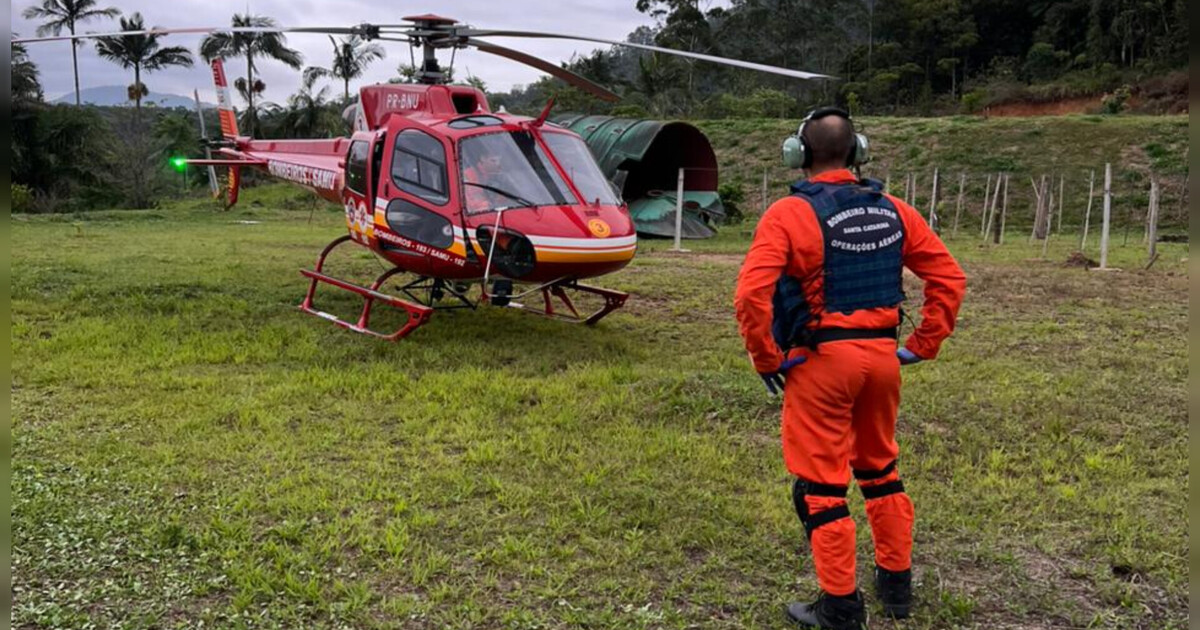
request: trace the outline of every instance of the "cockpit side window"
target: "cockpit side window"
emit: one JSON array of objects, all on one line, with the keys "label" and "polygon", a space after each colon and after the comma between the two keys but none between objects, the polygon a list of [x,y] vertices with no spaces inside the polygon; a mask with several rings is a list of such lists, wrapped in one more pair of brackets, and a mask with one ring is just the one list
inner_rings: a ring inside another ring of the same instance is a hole
[{"label": "cockpit side window", "polygon": [[354,141],[349,148],[346,169],[346,188],[364,195],[367,191],[367,170],[369,155],[369,144],[364,141]]},{"label": "cockpit side window", "polygon": [[396,138],[391,171],[393,180],[401,190],[435,205],[444,205],[449,201],[446,156],[443,145],[435,138],[419,130],[409,129],[400,132]]}]

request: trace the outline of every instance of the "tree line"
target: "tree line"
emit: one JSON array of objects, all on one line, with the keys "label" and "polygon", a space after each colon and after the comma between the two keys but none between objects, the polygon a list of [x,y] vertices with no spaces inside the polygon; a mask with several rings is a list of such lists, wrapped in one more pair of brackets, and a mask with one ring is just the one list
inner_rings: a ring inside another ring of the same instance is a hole
[{"label": "tree line", "polygon": [[[168,167],[168,156],[193,157],[198,155],[201,140],[194,114],[184,111],[143,111],[142,99],[150,93],[143,76],[172,67],[192,67],[197,59],[188,48],[162,45],[163,34],[138,32],[153,29],[139,12],[124,17],[115,7],[100,7],[95,0],[46,0],[23,11],[25,18],[40,20],[38,36],[76,34],[82,24],[115,18],[115,29],[132,33],[71,42],[76,108],[46,105],[38,71],[24,45],[12,44],[12,173],[14,205],[19,208],[77,209],[102,205],[149,206],[166,191],[177,187],[177,175]],[[240,115],[240,132],[251,136],[300,138],[340,135],[346,131],[339,112],[350,102],[350,82],[362,75],[368,65],[385,57],[384,48],[356,37],[330,38],[333,51],[330,67],[303,65],[303,55],[288,46],[282,33],[213,33],[202,40],[197,51],[205,63],[218,58],[244,60],[245,74],[234,79],[233,86],[244,102]],[[132,72],[132,82],[126,90],[134,108],[80,108],[78,50],[90,44],[99,56]],[[303,71],[301,88],[282,105],[262,101],[266,84],[255,76],[259,64],[269,60]],[[266,16],[234,14],[231,26],[273,28],[277,22]],[[339,81],[343,88],[340,101],[331,97],[331,87],[316,85],[323,79]],[[192,184],[204,183],[202,171]]]},{"label": "tree line", "polygon": [[[626,41],[670,47],[833,75],[838,81],[804,82],[616,47],[573,59],[566,67],[621,92],[623,101],[614,105],[597,102],[546,79],[492,98],[512,110],[530,110],[556,92],[574,108],[591,112],[662,117],[796,117],[817,103],[838,103],[860,114],[910,114],[971,113],[1005,100],[1052,100],[1075,96],[1096,96],[1188,68],[1188,25],[1186,0],[747,0],[736,0],[715,9],[700,0],[636,0],[636,7],[655,22],[630,34]],[[1181,102],[1186,104],[1186,73],[1181,73],[1183,86]]]},{"label": "tree line", "polygon": [[[488,93],[492,106],[517,113],[536,114],[552,95],[558,98],[557,110],[659,118],[797,117],[816,104],[840,103],[856,114],[918,114],[972,112],[1006,99],[1049,99],[1112,92],[1104,106],[1118,112],[1130,97],[1129,86],[1188,66],[1188,24],[1184,0],[737,0],[716,8],[700,0],[633,0],[649,21],[626,36],[629,42],[681,49],[834,75],[839,80],[806,82],[615,46],[572,58],[564,67],[613,89],[623,97],[617,104],[603,103],[550,77],[506,92],[492,91],[476,76],[464,81]],[[135,108],[64,108],[45,105],[37,68],[22,45],[12,47],[12,174],[23,198],[67,199],[78,205],[122,203],[141,208],[177,183],[165,157],[198,155],[200,138],[193,113],[142,110],[146,74],[223,57],[240,100],[241,133],[268,138],[330,137],[348,132],[342,111],[355,100],[350,83],[387,55],[381,45],[355,37],[331,38],[330,66],[309,66],[281,33],[213,33],[201,41],[196,54],[184,47],[162,45],[160,33],[125,34],[72,43],[76,105],[80,104],[77,55],[84,46],[132,73],[127,95]],[[115,19],[119,31],[143,31],[148,23],[139,12],[125,16],[92,0],[42,0],[24,11],[25,18],[41,20],[37,35],[76,34],[80,25]],[[300,88],[282,104],[264,101],[265,83],[255,75],[261,63],[281,63],[302,72]],[[266,15],[234,14],[233,27],[274,27],[277,23]],[[401,62],[391,82],[415,82],[417,69]],[[1169,91],[1187,93],[1186,71]],[[136,174],[113,183],[113,173]]]},{"label": "tree line", "polygon": [[[144,76],[173,67],[193,67],[198,57],[185,47],[162,45],[163,34],[136,32],[154,29],[139,12],[124,16],[114,7],[100,7],[95,0],[46,0],[23,11],[26,18],[40,20],[38,36],[76,34],[81,25],[100,20],[117,20],[113,29],[131,33],[72,42],[75,107],[46,104],[37,69],[24,45],[12,44],[12,177],[15,208],[68,210],[115,206],[147,207],[169,191],[179,191],[179,174],[171,169],[169,157],[199,157],[201,139],[194,111],[143,108],[142,99],[150,93]],[[285,35],[268,32],[213,33],[200,41],[197,56],[207,63],[219,58],[233,61],[227,65],[233,90],[240,97],[239,132],[259,138],[305,138],[342,136],[350,129],[342,112],[358,98],[351,90],[351,82],[361,77],[369,66],[387,57],[383,46],[355,36],[330,39],[331,53],[329,66],[305,66],[302,53],[288,46]],[[77,59],[80,49],[91,46],[98,56],[132,72],[127,92],[133,110],[119,107],[81,107]],[[255,75],[263,62],[277,62],[300,71],[301,86],[281,104],[264,100],[265,83]],[[230,26],[268,28],[277,26],[274,18],[234,13]],[[416,81],[416,67],[402,62],[390,82],[409,83]],[[208,129],[219,129],[212,111],[205,111]],[[205,184],[203,170],[186,182],[193,186]],[[487,89],[481,80],[467,76],[466,83]],[[322,80],[341,84],[340,97]]]}]

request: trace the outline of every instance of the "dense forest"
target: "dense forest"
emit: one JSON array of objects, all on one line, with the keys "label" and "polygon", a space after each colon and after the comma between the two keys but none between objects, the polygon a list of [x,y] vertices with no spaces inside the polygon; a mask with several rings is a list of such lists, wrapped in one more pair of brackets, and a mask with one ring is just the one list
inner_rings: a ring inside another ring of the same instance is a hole
[{"label": "dense forest", "polygon": [[[797,118],[813,105],[838,102],[858,115],[925,115],[984,113],[997,106],[1083,100],[1087,105],[1075,111],[1173,113],[1187,110],[1188,20],[1185,0],[820,0],[735,0],[719,8],[698,0],[633,0],[648,22],[628,35],[627,41],[698,52],[824,73],[837,79],[806,82],[615,46],[574,58],[563,66],[611,88],[623,97],[617,104],[605,103],[549,77],[507,92],[492,91],[477,77],[456,77],[487,92],[493,108],[534,114],[556,95],[559,110],[643,117],[726,118]],[[68,210],[116,206],[147,207],[168,191],[204,184],[203,172],[178,172],[169,166],[171,156],[198,155],[200,137],[193,112],[143,106],[146,74],[219,57],[254,59],[253,65],[280,62],[296,69],[300,88],[282,104],[263,100],[264,83],[253,75],[234,79],[242,130],[258,137],[328,137],[348,132],[341,112],[356,99],[352,85],[369,65],[383,61],[387,52],[377,44],[352,37],[334,41],[329,67],[303,65],[303,58],[279,34],[208,36],[194,51],[161,45],[157,34],[105,38],[76,47],[79,54],[94,53],[131,71],[130,107],[77,107],[45,104],[37,68],[21,45],[12,45],[12,172],[14,209],[23,210]],[[142,15],[124,16],[91,0],[76,0],[69,15],[53,0],[27,8],[26,16],[46,19],[38,33],[71,30],[77,22],[119,18],[120,28],[144,27]],[[273,26],[275,21],[265,16],[233,15],[234,26]],[[392,82],[413,82],[415,70],[402,61]]]},{"label": "dense forest", "polygon": [[616,105],[601,103],[560,87],[551,78],[492,98],[512,110],[524,110],[553,92],[566,92],[571,106],[586,111],[711,118],[748,116],[793,117],[816,103],[837,102],[865,114],[908,114],[973,113],[995,104],[1017,101],[1039,102],[1084,96],[1110,96],[1108,107],[1120,111],[1134,95],[1148,113],[1186,109],[1188,50],[1187,3],[1183,0],[896,0],[733,0],[729,6],[708,9],[700,0],[637,0],[637,7],[655,22],[630,34],[628,40],[829,74],[839,80],[806,83],[615,47],[572,60],[566,67],[618,90],[625,97]]}]

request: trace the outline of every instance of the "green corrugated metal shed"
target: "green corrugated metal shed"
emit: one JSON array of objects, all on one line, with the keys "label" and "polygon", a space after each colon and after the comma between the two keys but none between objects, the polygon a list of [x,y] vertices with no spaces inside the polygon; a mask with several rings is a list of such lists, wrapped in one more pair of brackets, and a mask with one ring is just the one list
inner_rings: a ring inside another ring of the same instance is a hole
[{"label": "green corrugated metal shed", "polygon": [[673,206],[677,191],[678,168],[685,168],[683,233],[683,238],[708,238],[715,234],[711,224],[724,217],[724,209],[717,194],[718,171],[715,155],[707,139],[698,128],[683,122],[629,119],[606,116],[563,115],[554,121],[576,133],[584,139],[606,176],[620,187],[640,234],[667,237],[674,236],[675,226]]}]

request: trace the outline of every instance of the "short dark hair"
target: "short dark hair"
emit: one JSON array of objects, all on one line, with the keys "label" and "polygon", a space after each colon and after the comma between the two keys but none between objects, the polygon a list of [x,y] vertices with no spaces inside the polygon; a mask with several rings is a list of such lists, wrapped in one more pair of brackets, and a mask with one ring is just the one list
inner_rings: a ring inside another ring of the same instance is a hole
[{"label": "short dark hair", "polygon": [[806,122],[804,130],[804,138],[812,152],[812,165],[825,166],[834,165],[841,166],[847,163],[854,141],[854,129],[851,121],[839,115],[831,114]]}]

